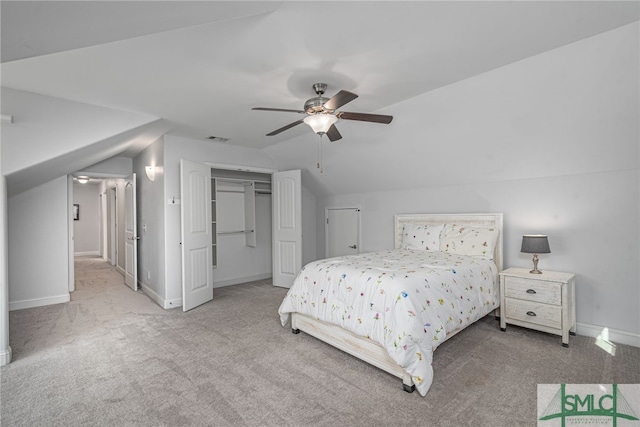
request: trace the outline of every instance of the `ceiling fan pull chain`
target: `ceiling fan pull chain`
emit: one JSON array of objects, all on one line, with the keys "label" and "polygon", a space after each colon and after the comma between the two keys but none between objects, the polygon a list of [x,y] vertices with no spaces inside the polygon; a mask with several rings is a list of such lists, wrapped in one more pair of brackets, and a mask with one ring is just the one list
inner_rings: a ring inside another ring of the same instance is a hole
[{"label": "ceiling fan pull chain", "polygon": [[318,150],[318,158],[317,167],[319,170],[321,175],[323,173],[322,162],[322,134],[319,135]]}]

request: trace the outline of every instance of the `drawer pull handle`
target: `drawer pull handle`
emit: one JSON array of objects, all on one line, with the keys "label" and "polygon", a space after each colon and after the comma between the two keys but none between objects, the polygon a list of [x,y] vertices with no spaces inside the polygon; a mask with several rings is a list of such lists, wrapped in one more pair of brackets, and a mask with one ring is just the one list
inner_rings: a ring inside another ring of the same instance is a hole
[{"label": "drawer pull handle", "polygon": [[533,289],[529,289],[525,291],[527,292],[525,293],[532,294],[536,294],[536,291]]},{"label": "drawer pull handle", "polygon": [[536,316],[536,313],[532,311],[528,311],[526,314],[529,316]]}]

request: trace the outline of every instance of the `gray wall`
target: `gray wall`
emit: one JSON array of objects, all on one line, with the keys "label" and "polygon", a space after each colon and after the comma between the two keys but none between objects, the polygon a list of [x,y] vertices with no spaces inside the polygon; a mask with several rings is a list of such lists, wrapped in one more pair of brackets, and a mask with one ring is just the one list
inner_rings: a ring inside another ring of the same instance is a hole
[{"label": "gray wall", "polygon": [[[164,170],[164,138],[160,138],[135,157],[133,163],[133,169],[136,173],[137,179],[137,198],[138,234],[140,238],[138,248],[138,281],[145,293],[151,297],[163,307],[166,293],[165,284],[165,249],[164,245],[165,239],[165,229]],[[152,182],[146,175],[145,166],[155,166],[154,180]]]},{"label": "gray wall", "polygon": [[69,215],[69,203],[67,177],[64,176],[16,195],[8,199],[8,262],[8,293],[10,310],[60,303],[69,301],[69,233],[67,228]]},{"label": "gray wall", "polygon": [[100,241],[100,237],[99,233],[100,229],[99,195],[100,189],[99,185],[91,183],[81,184],[74,182],[73,187],[73,203],[79,205],[79,220],[73,220],[73,235],[74,251],[75,255],[99,255],[100,251],[99,245]]},{"label": "gray wall", "polygon": [[[362,243],[364,252],[393,247],[393,215],[397,213],[504,212],[505,266],[529,267],[532,257],[519,252],[522,234],[527,233],[548,233],[552,254],[540,256],[540,268],[577,273],[577,332],[595,336],[607,328],[613,340],[640,345],[640,233],[639,70],[638,24],[636,23],[497,69],[394,106],[394,113],[403,124],[396,128],[390,143],[395,149],[395,155],[384,155],[387,168],[381,168],[375,158],[362,152],[360,159],[347,158],[363,172],[356,177],[364,177],[384,188],[318,198],[317,211],[319,218],[326,207],[362,205]],[[318,253],[324,253],[324,241],[319,238]],[[363,167],[375,170],[378,175],[370,177]],[[324,225],[318,223],[318,236],[324,236]]]}]

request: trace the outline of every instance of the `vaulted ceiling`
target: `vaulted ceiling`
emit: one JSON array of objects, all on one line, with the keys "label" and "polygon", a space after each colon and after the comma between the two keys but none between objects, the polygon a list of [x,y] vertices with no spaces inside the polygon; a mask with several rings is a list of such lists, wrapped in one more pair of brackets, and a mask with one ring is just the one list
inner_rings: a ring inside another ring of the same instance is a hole
[{"label": "vaulted ceiling", "polygon": [[[69,2],[47,1],[1,1],[2,86],[69,100],[164,118],[172,134],[205,141],[211,135],[230,139],[227,144],[261,149],[312,131],[303,125],[269,138],[265,134],[300,118],[294,114],[252,111],[255,106],[300,109],[305,100],[313,96],[312,83],[323,82],[329,84],[328,97],[344,88],[361,96],[344,107],[347,111],[382,112],[390,106],[438,88],[637,20],[638,2],[566,2],[461,2],[412,1],[408,2],[244,1],[91,1]],[[362,123],[357,126],[381,126]]]}]

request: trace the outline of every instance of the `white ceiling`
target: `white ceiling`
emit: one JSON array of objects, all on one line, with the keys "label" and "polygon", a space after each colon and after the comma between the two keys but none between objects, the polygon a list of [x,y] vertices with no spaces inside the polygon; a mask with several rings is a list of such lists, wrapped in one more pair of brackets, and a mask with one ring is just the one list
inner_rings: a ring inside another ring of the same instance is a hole
[{"label": "white ceiling", "polygon": [[[71,2],[1,1],[2,86],[158,117],[169,121],[172,134],[202,140],[212,135],[230,139],[227,144],[263,148],[312,130],[302,125],[271,138],[264,134],[301,118],[295,114],[251,111],[254,106],[299,109],[313,94],[311,86],[316,82],[327,82],[329,97],[342,88],[361,95],[342,109],[349,111],[383,113],[388,106],[481,73],[638,20],[638,2],[500,2],[437,2],[433,1],[341,2],[312,1],[298,2],[249,2],[85,1]],[[359,122],[357,126],[380,126]]]}]

